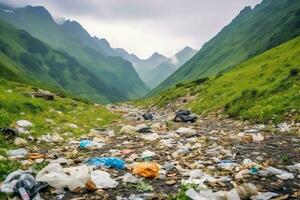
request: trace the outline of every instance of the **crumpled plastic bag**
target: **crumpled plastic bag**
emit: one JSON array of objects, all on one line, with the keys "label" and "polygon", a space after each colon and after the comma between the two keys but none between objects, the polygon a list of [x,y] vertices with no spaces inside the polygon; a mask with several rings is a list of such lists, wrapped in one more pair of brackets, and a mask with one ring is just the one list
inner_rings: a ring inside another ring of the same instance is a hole
[{"label": "crumpled plastic bag", "polygon": [[100,189],[115,188],[118,184],[118,182],[110,178],[110,174],[104,171],[98,170],[91,172],[91,180],[95,185],[96,187]]},{"label": "crumpled plastic bag", "polygon": [[89,168],[85,165],[79,166],[80,167],[75,167],[63,169],[61,165],[57,163],[51,163],[39,172],[36,177],[36,180],[40,182],[45,182],[49,184],[51,186],[57,189],[67,187],[72,191],[76,191],[79,189],[84,188],[86,184],[90,177],[90,172]]},{"label": "crumpled plastic bag", "polygon": [[113,157],[106,157],[108,158],[102,157],[104,158],[98,157],[100,158],[92,158],[87,161],[88,166],[89,165],[92,165],[96,167],[105,166],[103,167],[118,169],[116,170],[121,170],[125,169],[125,162],[121,159]]},{"label": "crumpled plastic bag", "polygon": [[155,178],[159,176],[159,173],[160,167],[157,163],[143,162],[142,163],[138,163],[134,165],[132,173],[136,175],[139,175],[148,178]]},{"label": "crumpled plastic bag", "polygon": [[101,148],[105,145],[105,143],[101,143],[89,140],[81,140],[79,146],[81,148],[88,148],[92,147]]},{"label": "crumpled plastic bag", "polygon": [[1,188],[1,192],[4,193],[8,193],[6,194],[12,193],[14,192],[14,188],[16,184],[17,183],[20,176],[24,174],[31,174],[32,172],[32,170],[28,170],[26,171],[22,170],[19,170],[15,171],[9,174],[3,182]]}]

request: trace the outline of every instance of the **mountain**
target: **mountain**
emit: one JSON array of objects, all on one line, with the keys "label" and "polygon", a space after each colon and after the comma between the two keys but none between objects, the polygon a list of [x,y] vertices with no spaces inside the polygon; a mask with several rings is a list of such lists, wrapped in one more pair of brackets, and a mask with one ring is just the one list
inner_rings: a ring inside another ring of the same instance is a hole
[{"label": "mountain", "polygon": [[186,47],[172,57],[168,59],[154,68],[151,74],[151,80],[150,80],[146,82],[147,86],[153,89],[166,79],[188,60],[194,56],[197,52],[198,51],[189,47]]},{"label": "mountain", "polygon": [[296,0],[286,0],[282,1],[264,0],[261,4],[257,5],[254,9],[247,7],[241,11],[239,15],[227,26],[219,33],[202,47],[202,49],[190,60],[181,67],[159,86],[152,91],[151,91],[149,95],[155,94],[179,83],[194,80],[203,77],[208,77],[225,72],[243,62],[269,49],[289,40],[294,38],[300,34],[300,1]]},{"label": "mountain", "polygon": [[148,89],[136,72],[130,62],[118,56],[113,56],[107,51],[106,47],[108,42],[91,36],[78,22],[67,20],[62,24],[60,25],[56,23],[49,12],[44,7],[38,6],[37,7],[27,6],[28,7],[16,8],[10,8],[8,12],[6,7],[0,7],[0,18],[16,27],[16,28],[25,30],[34,37],[46,43],[52,47],[66,53],[77,60],[79,64],[91,73],[97,80],[104,84],[103,86],[110,89],[107,91],[102,89],[101,93],[88,90],[81,94],[83,96],[92,100],[103,101],[103,98],[97,98],[97,96],[107,96],[106,100],[120,101],[142,97],[148,90]]},{"label": "mountain", "polygon": [[25,31],[16,29],[12,26],[3,22],[0,19],[0,76],[10,80],[29,83],[37,86],[52,87],[59,88],[76,96],[102,102],[114,102],[120,100],[120,97],[124,97],[121,100],[126,100],[126,97],[114,88],[108,85],[92,73],[82,65],[74,58],[64,52],[59,51],[52,48],[48,45],[34,38]]},{"label": "mountain", "polygon": [[118,55],[125,59],[126,60],[130,61],[142,80],[144,81],[149,88],[153,88],[150,82],[153,78],[154,74],[154,69],[159,65],[167,60],[168,58],[156,52],[152,54],[149,58],[145,59],[141,59],[134,54],[130,54],[125,50],[120,48],[116,48],[118,49],[115,49],[114,55]]},{"label": "mountain", "polygon": [[233,69],[215,77],[207,78],[202,78],[186,83],[180,83],[158,95],[145,100],[145,102],[139,102],[149,107],[149,104],[162,107],[171,107],[172,104],[182,106],[183,99],[189,103],[184,106],[199,114],[207,114],[222,109],[227,114],[233,117],[258,122],[262,122],[266,123],[270,120],[277,122],[289,120],[293,117],[295,121],[300,121],[300,55],[300,36],[279,46],[273,48],[261,54],[242,63]]}]

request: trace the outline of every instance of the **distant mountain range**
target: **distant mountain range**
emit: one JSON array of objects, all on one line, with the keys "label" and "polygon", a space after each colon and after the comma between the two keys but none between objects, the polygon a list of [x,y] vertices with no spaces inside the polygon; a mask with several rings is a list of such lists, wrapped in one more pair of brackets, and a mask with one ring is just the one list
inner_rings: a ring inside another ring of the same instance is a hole
[{"label": "distant mountain range", "polygon": [[179,83],[191,81],[201,78],[214,76],[228,71],[243,62],[265,51],[292,39],[300,35],[300,0],[280,0],[276,1],[272,0],[265,0],[260,4],[255,7],[256,8],[247,7],[241,11],[239,15],[234,20],[212,39],[205,44],[202,48],[193,58],[188,61],[162,83],[147,95],[154,95]]},{"label": "distant mountain range", "polygon": [[[29,6],[20,8],[9,8],[11,7],[0,5],[0,18],[16,27],[18,29],[24,30],[34,37],[46,43],[52,48],[64,53],[69,56],[79,64],[93,76],[94,81],[97,85],[101,83],[102,87],[97,90],[94,90],[86,88],[85,90],[80,92],[80,96],[93,100],[103,102],[109,102],[122,101],[141,97],[147,93],[148,89],[134,69],[131,63],[117,55],[112,55],[110,51],[112,50],[106,40],[96,38],[91,36],[78,22],[68,20],[60,25],[56,23],[49,12],[45,8],[40,6],[36,7]],[[69,85],[71,82],[70,78],[66,75],[64,78]],[[71,91],[74,93],[78,93],[78,91]]]}]

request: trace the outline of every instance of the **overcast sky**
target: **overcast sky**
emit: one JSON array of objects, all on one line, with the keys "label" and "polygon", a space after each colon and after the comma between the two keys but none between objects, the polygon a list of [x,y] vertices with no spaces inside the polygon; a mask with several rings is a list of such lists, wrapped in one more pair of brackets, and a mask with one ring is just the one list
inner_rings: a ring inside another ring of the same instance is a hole
[{"label": "overcast sky", "polygon": [[0,0],[2,2],[17,6],[32,5],[42,5],[46,7],[54,17],[62,17],[77,21],[83,25],[91,35],[107,39],[113,47],[121,47],[132,53],[134,53],[143,58],[148,57],[156,51],[167,56],[171,56],[186,46],[190,46],[194,48],[198,49],[206,42],[215,35],[226,25],[246,6],[254,6],[263,0]]}]

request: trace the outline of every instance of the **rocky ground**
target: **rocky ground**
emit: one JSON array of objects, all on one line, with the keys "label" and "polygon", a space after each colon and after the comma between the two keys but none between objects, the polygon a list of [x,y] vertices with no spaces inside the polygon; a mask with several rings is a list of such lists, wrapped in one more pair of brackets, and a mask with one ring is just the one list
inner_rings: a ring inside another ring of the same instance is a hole
[{"label": "rocky ground", "polygon": [[[124,121],[117,122],[109,128],[96,127],[88,133],[80,138],[63,141],[58,137],[40,137],[41,144],[31,149],[26,149],[27,153],[21,158],[24,170],[34,163],[38,163],[42,168],[33,173],[37,178],[37,173],[50,163],[62,166],[65,169],[89,164],[88,159],[99,157],[103,158],[114,157],[121,159],[126,165],[124,169],[108,168],[103,166],[88,170],[88,178],[81,178],[79,173],[86,173],[79,170],[71,176],[75,181],[84,182],[83,187],[78,187],[71,191],[69,185],[61,186],[63,181],[55,176],[51,176],[50,186],[44,191],[39,192],[43,199],[117,199],[121,200],[160,199],[193,199],[197,200],[220,199],[254,199],[258,200],[269,199],[300,199],[300,131],[300,124],[258,125],[232,120],[220,115],[210,115],[204,118],[200,118],[194,123],[173,122],[174,111],[153,111],[154,119],[145,121],[142,116],[145,111],[126,104],[115,106],[109,106],[110,111],[123,114]],[[110,178],[97,177],[103,182],[98,184],[92,171],[101,171],[109,172]],[[143,163],[149,165],[144,169],[137,169],[137,163]],[[84,146],[83,141],[91,141],[88,145]],[[9,157],[16,160],[17,155]]]}]

